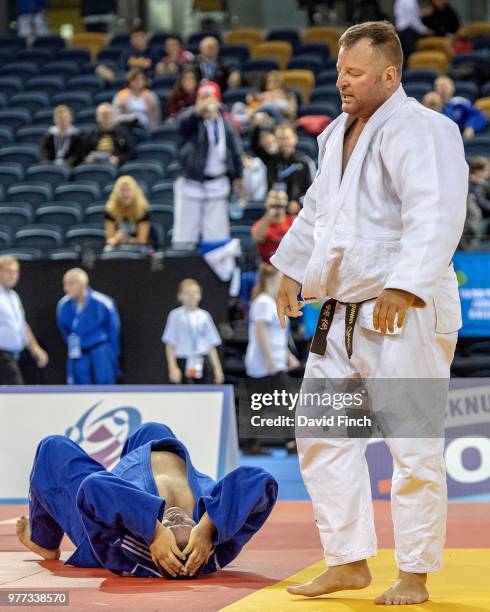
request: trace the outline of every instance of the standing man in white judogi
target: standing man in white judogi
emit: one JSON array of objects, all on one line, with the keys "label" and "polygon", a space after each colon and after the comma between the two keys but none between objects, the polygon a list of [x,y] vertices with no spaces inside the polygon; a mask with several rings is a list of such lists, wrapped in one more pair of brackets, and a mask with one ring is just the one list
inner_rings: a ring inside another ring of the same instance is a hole
[{"label": "standing man in white judogi", "polygon": [[[403,58],[400,43],[393,26],[385,22],[370,22],[350,27],[340,39],[337,86],[341,94],[343,113],[319,136],[319,170],[306,195],[303,208],[270,262],[284,274],[277,297],[278,317],[299,316],[302,303],[298,297],[301,289],[303,300],[327,298],[336,300],[325,350],[310,353],[304,379],[384,379],[389,378],[448,379],[461,319],[457,282],[451,260],[460,239],[465,219],[468,171],[459,130],[447,118],[429,110],[406,95],[400,83]],[[291,593],[311,596],[367,586],[372,581],[366,559],[377,554],[369,476],[365,456],[366,438],[297,438],[302,475],[311,496],[328,569],[311,582],[288,588]],[[393,457],[392,505],[399,576],[393,586],[375,600],[384,605],[420,603],[427,600],[426,573],[440,570],[443,555],[447,498],[442,438],[412,437],[386,439]],[[351,304],[361,304],[352,334],[345,333]]]}]

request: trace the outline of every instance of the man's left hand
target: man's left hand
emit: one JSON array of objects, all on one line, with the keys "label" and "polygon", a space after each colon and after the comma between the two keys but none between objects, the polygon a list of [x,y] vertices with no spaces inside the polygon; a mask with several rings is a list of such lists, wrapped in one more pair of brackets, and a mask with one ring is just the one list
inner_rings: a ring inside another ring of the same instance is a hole
[{"label": "man's left hand", "polygon": [[413,305],[416,298],[414,294],[403,290],[395,289],[384,289],[375,304],[373,315],[373,322],[374,328],[384,334],[388,331],[393,334],[394,328],[395,317],[397,317],[397,327],[400,328],[403,326],[408,308]]},{"label": "man's left hand", "polygon": [[39,368],[43,368],[47,366],[49,359],[47,352],[39,346],[33,347],[33,349],[31,354]]},{"label": "man's left hand", "polygon": [[213,545],[212,542],[212,534],[210,530],[198,524],[192,529],[187,547],[183,551],[184,555],[188,556],[184,571],[184,575],[193,576],[198,569],[207,561]]}]

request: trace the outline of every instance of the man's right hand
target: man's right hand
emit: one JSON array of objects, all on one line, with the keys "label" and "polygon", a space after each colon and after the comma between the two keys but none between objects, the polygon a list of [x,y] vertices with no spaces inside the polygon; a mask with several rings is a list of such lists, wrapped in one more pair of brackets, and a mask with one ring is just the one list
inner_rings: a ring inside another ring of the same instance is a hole
[{"label": "man's right hand", "polygon": [[185,561],[186,557],[178,547],[176,543],[175,537],[172,531],[158,522],[155,531],[154,537],[149,547],[152,558],[156,566],[161,567],[174,577],[184,574],[184,566],[181,561]]},{"label": "man's right hand", "polygon": [[300,309],[304,306],[304,302],[300,302],[297,297],[300,292],[301,284],[286,275],[282,275],[282,278],[279,289],[276,296],[276,302],[277,312],[281,327],[285,329],[286,321],[286,316],[291,317],[295,317],[303,316]]},{"label": "man's right hand", "polygon": [[169,368],[169,378],[172,383],[176,384],[180,384],[182,380],[182,373],[179,367],[171,367],[173,368]]}]

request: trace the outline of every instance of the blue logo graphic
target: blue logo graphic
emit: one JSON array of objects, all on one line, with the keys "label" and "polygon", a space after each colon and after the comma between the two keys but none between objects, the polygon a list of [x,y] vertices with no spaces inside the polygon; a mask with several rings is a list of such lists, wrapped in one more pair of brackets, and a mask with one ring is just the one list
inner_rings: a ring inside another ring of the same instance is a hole
[{"label": "blue logo graphic", "polygon": [[78,444],[94,459],[108,469],[113,466],[120,456],[125,441],[140,426],[142,419],[139,410],[133,407],[122,406],[107,410],[102,405],[102,399],[83,414],[73,427],[69,427],[64,434]]}]

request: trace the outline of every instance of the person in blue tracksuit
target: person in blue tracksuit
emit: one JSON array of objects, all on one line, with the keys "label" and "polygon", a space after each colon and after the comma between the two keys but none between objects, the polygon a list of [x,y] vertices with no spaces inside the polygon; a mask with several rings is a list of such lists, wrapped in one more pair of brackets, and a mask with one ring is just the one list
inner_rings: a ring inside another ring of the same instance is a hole
[{"label": "person in blue tracksuit", "polygon": [[73,268],[66,272],[63,278],[63,287],[66,295],[57,303],[57,321],[58,327],[67,345],[67,384],[115,384],[119,373],[118,363],[120,351],[120,322],[116,306],[111,298],[90,288],[88,276],[85,271],[79,268]]},{"label": "person in blue tracksuit", "polygon": [[190,578],[199,574],[215,572],[232,562],[253,535],[261,528],[271,512],[277,499],[277,481],[263,468],[248,466],[238,467],[217,482],[195,469],[186,448],[165,424],[146,423],[130,436],[124,445],[120,460],[112,470],[108,471],[66,436],[50,436],[41,441],[37,449],[30,478],[29,503],[29,521],[24,517],[18,520],[17,531],[20,542],[47,559],[58,559],[61,539],[66,532],[77,549],[65,563],[80,567],[104,567],[117,574],[126,576]]}]

